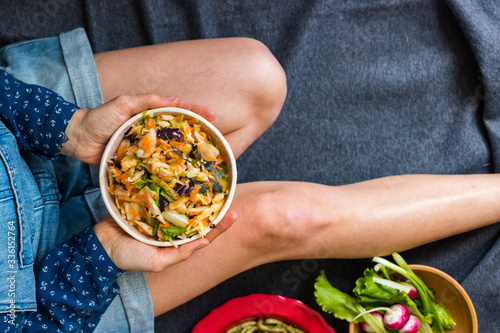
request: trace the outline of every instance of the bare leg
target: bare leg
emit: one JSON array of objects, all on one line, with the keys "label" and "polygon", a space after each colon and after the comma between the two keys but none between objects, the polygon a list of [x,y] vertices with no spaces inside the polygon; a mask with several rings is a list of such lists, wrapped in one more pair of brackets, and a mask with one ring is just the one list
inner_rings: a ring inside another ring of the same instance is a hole
[{"label": "bare leg", "polygon": [[335,187],[308,183],[288,182],[264,182],[239,185],[232,209],[238,211],[238,219],[234,225],[207,247],[197,252],[186,261],[171,267],[160,273],[147,274],[156,315],[161,314],[193,298],[234,275],[261,264],[280,260],[310,258],[358,258],[389,254],[394,251],[401,251],[500,221],[500,175],[469,175],[459,176],[412,175],[382,178],[350,185]]},{"label": "bare leg", "polygon": [[176,95],[183,101],[208,107],[218,115],[214,124],[226,137],[237,157],[270,126],[279,114],[286,95],[286,78],[282,68],[266,46],[255,40],[246,38],[218,39],[186,41],[107,52],[95,55],[98,72],[105,101],[124,94],[133,95],[141,93],[155,93],[167,96]]}]

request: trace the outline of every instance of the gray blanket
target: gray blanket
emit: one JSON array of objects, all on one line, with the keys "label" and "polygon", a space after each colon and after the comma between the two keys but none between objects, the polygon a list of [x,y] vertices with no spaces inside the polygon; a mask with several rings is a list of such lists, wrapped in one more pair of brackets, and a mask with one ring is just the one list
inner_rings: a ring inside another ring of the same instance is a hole
[{"label": "gray blanket", "polygon": [[[146,0],[142,1],[50,0],[41,2],[18,0],[7,5],[5,0],[1,3],[0,44],[53,35],[80,26],[86,29],[95,52],[189,39],[237,36],[253,37],[266,44],[282,64],[288,76],[288,95],[282,112],[273,126],[246,151],[238,162],[240,182],[263,180],[300,180],[332,185],[346,184],[389,175],[416,173],[452,174],[497,172],[500,167],[500,10],[495,0],[355,0],[279,0],[225,1],[207,0]],[[275,263],[256,268],[232,278],[204,294],[156,319],[157,332],[190,332],[193,326],[213,309],[231,298],[254,293],[277,293],[301,300],[318,311],[313,294],[313,283],[320,269],[325,269],[332,284],[348,292],[354,281],[371,262],[367,260],[306,260]],[[453,237],[403,253],[408,262],[433,265],[447,272],[463,284],[476,306],[481,332],[500,332],[500,295],[497,287],[500,276],[500,223],[489,227]],[[347,325],[325,313],[325,317],[338,332],[347,332]]]}]

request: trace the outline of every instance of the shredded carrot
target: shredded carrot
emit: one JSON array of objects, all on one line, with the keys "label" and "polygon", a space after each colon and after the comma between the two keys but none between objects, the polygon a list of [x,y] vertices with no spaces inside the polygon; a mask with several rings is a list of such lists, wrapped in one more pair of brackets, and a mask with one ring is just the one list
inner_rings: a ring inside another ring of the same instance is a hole
[{"label": "shredded carrot", "polygon": [[208,185],[209,189],[209,197],[212,198],[213,196],[213,187],[211,182],[209,181],[207,182],[203,182]]},{"label": "shredded carrot", "polygon": [[147,136],[143,136],[143,137],[139,144],[139,148],[147,152],[153,151],[151,150],[155,147],[153,147],[153,143],[151,139]]},{"label": "shredded carrot", "polygon": [[170,149],[171,147],[168,142],[162,139],[158,139],[158,140],[164,149]]},{"label": "shredded carrot", "polygon": [[126,190],[130,193],[132,193],[134,186],[133,184],[126,184],[125,186]]},{"label": "shredded carrot", "polygon": [[131,215],[135,218],[140,218],[141,216],[138,212],[134,210],[130,210],[129,213]]},{"label": "shredded carrot", "polygon": [[157,158],[161,161],[159,162],[166,163],[166,159],[165,155],[159,155],[159,158]]},{"label": "shredded carrot", "polygon": [[124,194],[121,194],[117,196],[119,198],[117,199],[124,200],[128,198],[128,196]]},{"label": "shredded carrot", "polygon": [[180,199],[173,202],[169,204],[169,207],[174,210],[179,208],[180,206],[186,202],[185,198],[181,197]]},{"label": "shredded carrot", "polygon": [[148,117],[148,126],[151,130],[151,128],[156,128],[154,121],[153,122],[152,118]]},{"label": "shredded carrot", "polygon": [[215,163],[217,165],[222,164],[220,163],[224,162],[224,159],[222,155],[223,154],[219,154],[219,155],[216,160]]},{"label": "shredded carrot", "polygon": [[201,188],[201,186],[197,185],[197,187],[196,185],[190,195],[190,200],[194,202],[195,201],[197,201],[196,197],[198,193]]},{"label": "shredded carrot", "polygon": [[118,148],[117,152],[117,156],[119,160],[123,159],[123,158],[125,155],[127,147],[126,145],[122,145]]},{"label": "shredded carrot", "polygon": [[131,175],[129,170],[128,170],[121,175],[116,177],[115,179],[119,181],[122,181],[130,177]]},{"label": "shredded carrot", "polygon": [[190,211],[189,214],[194,216],[199,215],[203,213],[203,210],[199,210],[201,211]]},{"label": "shredded carrot", "polygon": [[176,148],[185,153],[188,154],[190,151],[191,150],[189,146],[184,143],[180,142],[179,142],[176,140],[172,140],[171,142]]},{"label": "shredded carrot", "polygon": [[208,224],[208,217],[206,217],[200,220],[200,222],[205,226],[209,225]]}]

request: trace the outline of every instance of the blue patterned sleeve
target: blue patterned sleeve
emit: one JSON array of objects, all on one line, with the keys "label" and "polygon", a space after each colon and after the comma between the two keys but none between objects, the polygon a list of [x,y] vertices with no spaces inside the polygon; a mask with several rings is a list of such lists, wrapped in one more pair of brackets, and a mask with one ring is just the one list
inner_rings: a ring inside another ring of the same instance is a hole
[{"label": "blue patterned sleeve", "polygon": [[26,315],[22,323],[19,323],[23,332],[93,332],[105,311],[119,291],[116,279],[124,272],[116,267],[103,248],[94,232],[92,227],[88,227],[76,236],[53,249],[46,257],[36,278],[37,298],[37,311]]},{"label": "blue patterned sleeve", "polygon": [[18,80],[3,70],[0,70],[0,116],[2,121],[16,137],[19,147],[46,158],[54,158],[58,156],[61,143],[68,123],[75,111],[79,109],[77,106],[64,100],[60,95],[50,90],[40,86],[27,84]]}]

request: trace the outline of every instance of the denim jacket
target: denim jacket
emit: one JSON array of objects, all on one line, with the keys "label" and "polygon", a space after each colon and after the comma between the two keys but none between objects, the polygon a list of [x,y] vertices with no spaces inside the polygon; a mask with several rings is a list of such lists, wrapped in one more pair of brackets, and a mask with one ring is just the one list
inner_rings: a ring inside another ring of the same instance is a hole
[{"label": "denim jacket", "polygon": [[54,242],[59,226],[59,199],[58,186],[51,161],[46,157],[56,157],[64,130],[76,107],[65,101],[58,95],[44,88],[24,84],[0,70],[0,109],[0,188],[0,247],[0,298],[0,332],[67,332],[71,331],[90,332],[94,330],[102,315],[119,291],[116,280],[123,272],[113,264],[95,235],[90,225],[77,235],[55,247]]},{"label": "denim jacket", "polygon": [[40,191],[29,168],[20,155],[15,137],[4,124],[0,121],[0,208],[2,223],[0,223],[0,245],[4,247],[0,252],[0,261],[3,267],[0,271],[0,298],[0,312],[8,312],[15,309],[32,311],[36,309],[35,286],[35,279],[33,267],[38,244],[42,219],[42,203]]}]

